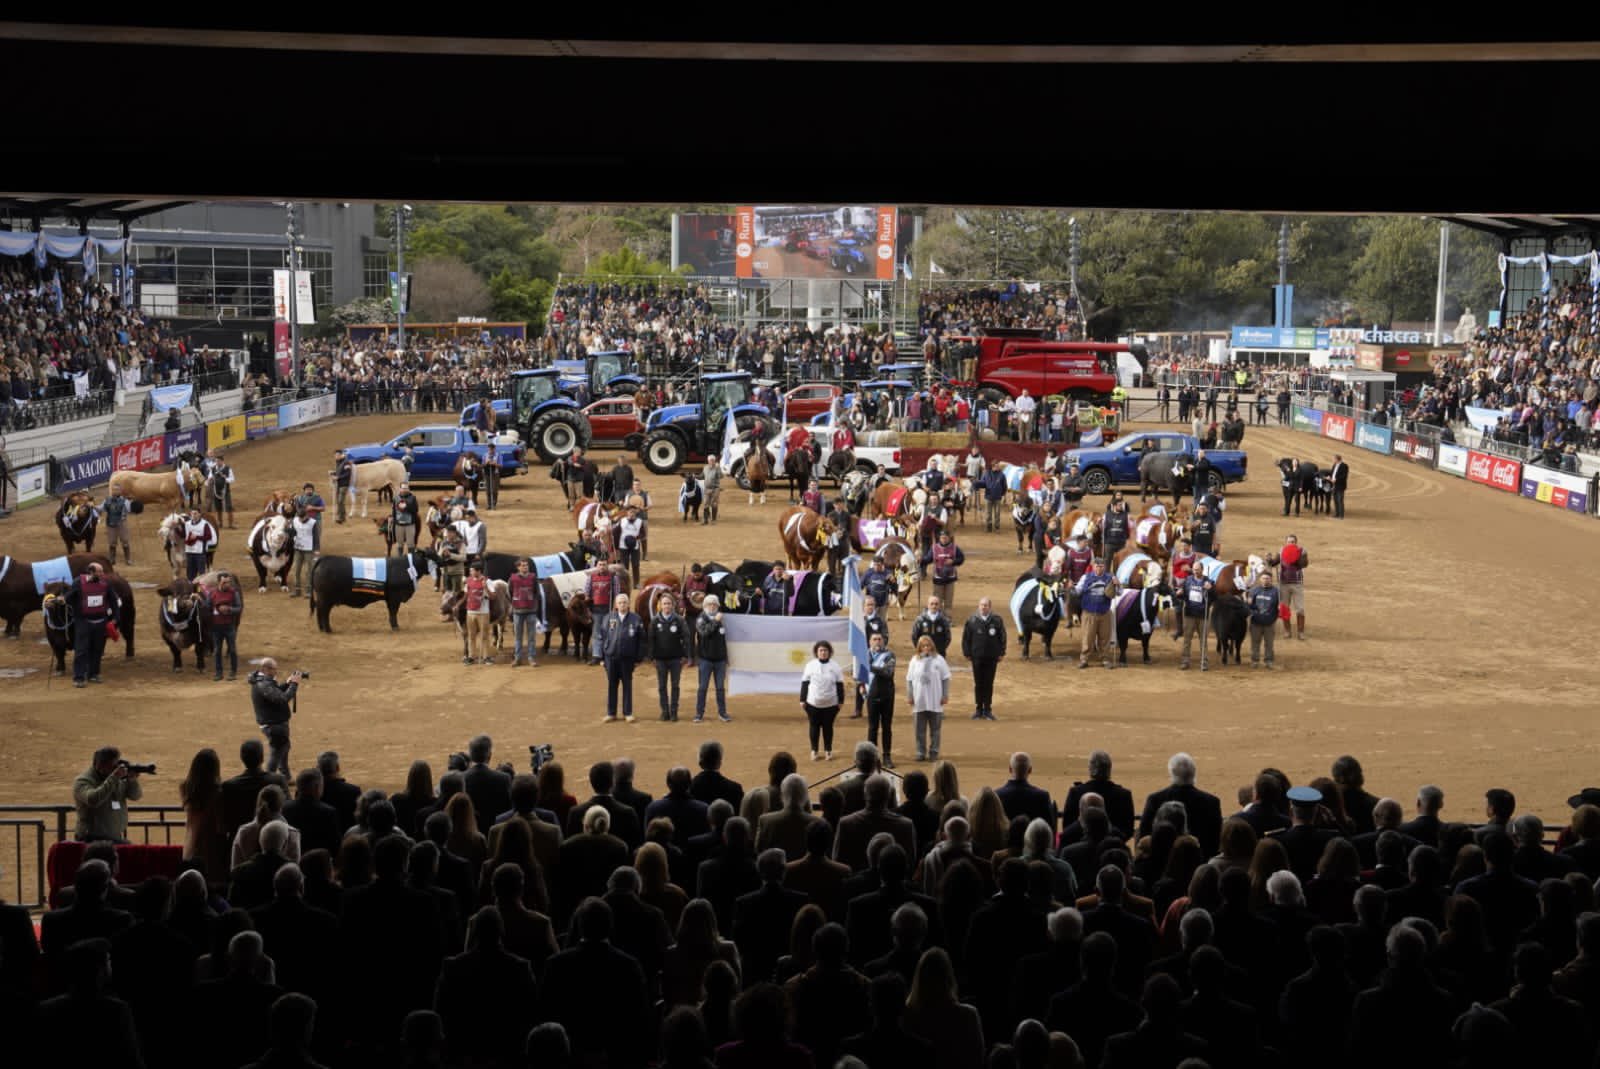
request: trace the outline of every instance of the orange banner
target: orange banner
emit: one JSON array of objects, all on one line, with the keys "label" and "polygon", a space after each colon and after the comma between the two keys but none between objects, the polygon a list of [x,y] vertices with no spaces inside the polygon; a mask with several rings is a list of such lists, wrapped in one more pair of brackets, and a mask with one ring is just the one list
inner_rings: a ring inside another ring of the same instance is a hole
[{"label": "orange banner", "polygon": [[738,207],[735,214],[735,239],[736,273],[738,277],[745,278],[754,277],[753,262],[755,250],[755,207]]},{"label": "orange banner", "polygon": [[877,207],[876,218],[874,262],[876,270],[874,276],[880,280],[894,280],[896,273],[895,253],[896,247],[896,232],[898,213],[894,206]]}]

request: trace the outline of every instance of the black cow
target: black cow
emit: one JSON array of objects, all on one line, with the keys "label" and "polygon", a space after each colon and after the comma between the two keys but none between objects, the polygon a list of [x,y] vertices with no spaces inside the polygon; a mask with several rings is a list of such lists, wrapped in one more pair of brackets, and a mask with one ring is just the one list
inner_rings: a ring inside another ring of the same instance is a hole
[{"label": "black cow", "polygon": [[709,576],[721,575],[709,582],[707,593],[718,597],[723,611],[727,613],[760,613],[762,603],[762,583],[776,562],[745,560],[734,569],[714,561],[704,563],[702,571]]},{"label": "black cow", "polygon": [[[564,571],[568,573],[586,571],[594,566],[604,553],[597,544],[574,542],[569,544],[569,549],[560,554],[564,561]],[[526,556],[532,557],[537,554],[526,555],[495,552],[488,552],[483,555],[484,575],[490,579],[508,580],[516,571],[516,562]]]},{"label": "black cow", "polygon": [[433,574],[437,568],[437,557],[431,550],[418,549],[405,556],[388,558],[386,579],[380,592],[356,588],[352,558],[347,556],[323,555],[313,566],[308,612],[316,615],[319,630],[330,634],[329,617],[332,606],[339,605],[360,609],[380,599],[386,604],[391,629],[398,630],[398,608],[415,594],[416,585],[408,571],[408,566],[417,573],[418,579]]},{"label": "black cow", "polygon": [[[1130,641],[1140,641],[1142,652],[1142,663],[1151,663],[1149,644],[1152,634],[1170,624],[1173,606],[1170,587],[1163,583],[1156,586],[1126,592],[1118,598],[1114,606],[1114,629],[1118,652],[1118,664],[1127,665],[1127,649]],[[1129,599],[1135,597],[1140,600],[1136,602]]]},{"label": "black cow", "polygon": [[1184,497],[1192,493],[1195,457],[1187,453],[1148,452],[1139,461],[1140,485],[1140,501],[1145,502],[1147,495],[1153,496],[1159,500],[1163,492],[1171,492],[1174,506]]},{"label": "black cow", "polygon": [[1247,633],[1248,607],[1244,601],[1236,596],[1228,595],[1216,598],[1210,610],[1211,626],[1216,636],[1216,645],[1222,664],[1226,664],[1231,650],[1235,664],[1240,664],[1242,649]]},{"label": "black cow", "polygon": [[203,615],[205,611],[199,588],[187,578],[175,577],[170,585],[156,590],[161,599],[159,611],[160,635],[172,653],[174,673],[182,673],[182,655],[184,650],[192,647],[195,651],[197,672],[204,672],[206,665],[207,644],[205,639]]},{"label": "black cow", "polygon": [[1032,635],[1038,634],[1042,640],[1047,660],[1053,660],[1052,644],[1054,635],[1064,616],[1071,612],[1067,603],[1065,583],[1061,576],[1047,579],[1039,568],[1023,573],[1014,584],[1014,591],[1029,583],[1033,584],[1020,602],[1014,621],[1018,628],[1022,660],[1029,660]]},{"label": "black cow", "polygon": [[62,582],[52,582],[45,585],[42,608],[45,619],[46,637],[53,656],[53,676],[64,676],[66,672],[65,654],[74,647],[73,617],[69,595],[70,585]]},{"label": "black cow", "polygon": [[792,595],[793,608],[790,615],[798,617],[808,617],[832,615],[842,607],[843,597],[839,582],[831,573],[824,571],[811,571],[802,574],[797,589],[792,579],[789,585]]}]

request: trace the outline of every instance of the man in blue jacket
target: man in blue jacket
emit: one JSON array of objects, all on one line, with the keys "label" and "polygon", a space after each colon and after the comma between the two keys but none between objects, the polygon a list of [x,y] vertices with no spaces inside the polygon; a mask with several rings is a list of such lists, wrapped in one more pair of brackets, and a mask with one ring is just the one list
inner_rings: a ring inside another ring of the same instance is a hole
[{"label": "man in blue jacket", "polygon": [[985,505],[985,517],[986,531],[1000,531],[1001,527],[1002,506],[1007,493],[1007,487],[1004,473],[996,469],[991,469],[982,477]]},{"label": "man in blue jacket", "polygon": [[602,625],[601,649],[607,678],[607,713],[604,723],[614,723],[617,718],[618,687],[622,689],[623,719],[630,723],[634,723],[632,685],[634,667],[647,655],[643,622],[630,608],[628,595],[620,594],[613,599],[613,611],[606,616]]},{"label": "man in blue jacket", "polygon": [[1208,671],[1207,648],[1209,625],[1209,604],[1213,585],[1197,567],[1184,582],[1180,590],[1184,620],[1182,658],[1179,670],[1186,670],[1190,667],[1191,645],[1198,631],[1201,654],[1201,671]]},{"label": "man in blue jacket", "polygon": [[1260,663],[1260,648],[1265,643],[1265,665],[1268,670],[1273,669],[1275,632],[1279,614],[1280,598],[1270,569],[1262,572],[1257,582],[1248,592],[1251,659],[1253,669]]},{"label": "man in blue jacket", "polygon": [[1091,570],[1082,577],[1077,585],[1084,624],[1084,634],[1080,655],[1079,669],[1087,669],[1090,651],[1098,650],[1104,659],[1106,669],[1114,669],[1116,663],[1112,641],[1111,602],[1117,591],[1116,579],[1107,572],[1105,559],[1098,557],[1092,563]]}]

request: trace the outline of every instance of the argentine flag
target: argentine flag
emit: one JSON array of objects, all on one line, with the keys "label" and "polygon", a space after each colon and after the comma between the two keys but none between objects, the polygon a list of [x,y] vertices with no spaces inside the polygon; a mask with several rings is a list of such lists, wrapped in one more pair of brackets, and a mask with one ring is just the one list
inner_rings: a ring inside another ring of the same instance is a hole
[{"label": "argentine flag", "polygon": [[860,683],[868,682],[870,653],[864,623],[864,596],[858,570],[859,556],[852,555],[844,561],[845,599],[849,629],[848,642],[855,680]]},{"label": "argentine flag", "polygon": [[787,397],[785,397],[781,411],[779,431],[777,436],[776,453],[776,460],[774,466],[774,471],[783,471],[787,453]]},{"label": "argentine flag", "polygon": [[762,694],[798,694],[801,674],[816,643],[824,640],[837,647],[847,642],[850,622],[839,617],[782,617],[725,613],[728,662],[727,686],[729,695]]},{"label": "argentine flag", "polygon": [[1099,447],[1103,445],[1103,430],[1099,427],[1095,427],[1082,433],[1077,448],[1086,448]]}]

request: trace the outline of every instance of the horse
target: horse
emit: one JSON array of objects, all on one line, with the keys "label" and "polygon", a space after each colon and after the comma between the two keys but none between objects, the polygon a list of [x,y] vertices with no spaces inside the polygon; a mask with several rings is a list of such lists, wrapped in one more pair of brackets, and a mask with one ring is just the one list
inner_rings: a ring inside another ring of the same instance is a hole
[{"label": "horse", "polygon": [[60,581],[52,581],[45,584],[42,609],[45,620],[45,633],[53,658],[52,676],[62,676],[66,674],[66,653],[74,648],[73,617],[69,595],[70,585]]},{"label": "horse", "polygon": [[374,490],[387,489],[391,500],[401,484],[408,481],[406,470],[400,459],[385,458],[353,465],[349,490],[351,511],[359,495],[362,518],[368,517],[369,494]]},{"label": "horse", "polygon": [[[891,540],[878,548],[873,555],[873,559],[882,558],[894,579],[894,588],[890,595],[897,604],[900,621],[905,619],[905,606],[916,582],[920,569],[917,556],[913,549],[903,541]],[[880,606],[884,611],[888,606]]]},{"label": "horse", "polygon": [[457,460],[452,470],[452,481],[464,488],[472,502],[476,505],[478,500],[478,492],[484,477],[484,462],[469,453],[463,453]]},{"label": "horse", "polygon": [[204,477],[197,467],[180,466],[175,472],[142,472],[127,470],[114,472],[109,479],[108,497],[120,493],[131,501],[147,506],[160,505],[167,512],[188,510],[192,494],[198,494],[204,483]]},{"label": "horse", "polygon": [[789,480],[789,499],[791,504],[798,503],[800,493],[806,489],[813,476],[814,458],[810,448],[805,447],[786,452],[783,464],[783,473]]},{"label": "horse", "polygon": [[68,554],[75,552],[77,543],[84,542],[84,552],[92,554],[99,520],[99,512],[90,494],[85,491],[76,491],[66,496],[62,501],[55,515],[55,522]]},{"label": "horse", "polygon": [[203,618],[204,608],[200,584],[181,577],[175,577],[169,585],[156,590],[160,597],[159,618],[160,635],[173,655],[173,673],[182,673],[182,651],[191,647],[195,650],[197,672],[204,672],[207,650]]},{"label": "horse", "polygon": [[258,576],[258,592],[265,594],[269,575],[276,575],[280,591],[287,591],[287,581],[293,562],[293,533],[290,523],[280,515],[257,519],[247,538],[247,549]]},{"label": "horse", "polygon": [[30,562],[8,556],[0,556],[0,619],[5,621],[4,638],[20,639],[22,621],[29,613],[42,609],[41,599],[46,585],[52,581],[68,582],[68,577],[77,577],[88,571],[90,565],[96,563],[101,565],[111,586],[119,596],[120,608],[116,623],[125,643],[125,656],[134,657],[134,636],[137,613],[132,590],[126,579],[115,573],[107,556],[92,554],[72,554],[51,560]]},{"label": "horse", "polygon": [[1140,458],[1139,465],[1141,504],[1149,496],[1160,498],[1163,493],[1171,492],[1175,506],[1184,497],[1192,492],[1195,458],[1187,453],[1149,452]]},{"label": "horse", "polygon": [[1032,636],[1036,634],[1042,639],[1046,660],[1053,660],[1052,644],[1055,633],[1067,611],[1062,578],[1045,577],[1038,569],[1031,569],[1017,578],[1010,603],[1013,621],[1017,627],[1022,659],[1029,660]]},{"label": "horse", "polygon": [[777,526],[790,569],[816,570],[825,559],[830,538],[835,534],[833,523],[806,506],[795,506],[787,509],[780,515]]},{"label": "horse", "polygon": [[762,505],[766,504],[766,487],[771,475],[770,457],[760,445],[753,443],[747,454],[744,469],[744,476],[749,488],[747,504],[754,504],[758,494]]},{"label": "horse", "polygon": [[1113,606],[1114,631],[1119,665],[1127,665],[1127,648],[1130,641],[1137,640],[1141,645],[1142,663],[1151,664],[1149,649],[1150,639],[1157,629],[1171,630],[1174,622],[1173,598],[1169,587],[1160,584],[1126,589],[1117,598]]},{"label": "horse", "polygon": [[1163,562],[1169,560],[1179,541],[1185,534],[1182,527],[1163,512],[1147,511],[1139,516],[1131,526],[1129,546],[1136,548]]}]

